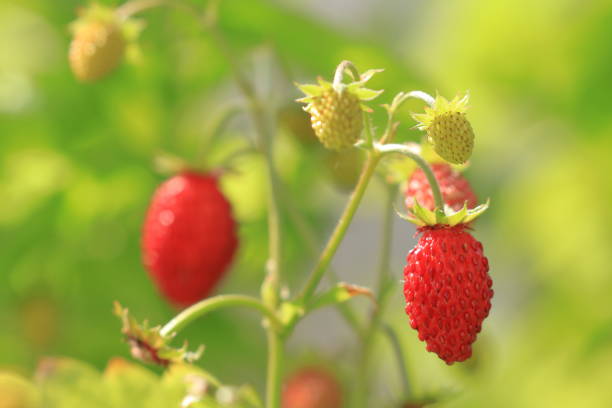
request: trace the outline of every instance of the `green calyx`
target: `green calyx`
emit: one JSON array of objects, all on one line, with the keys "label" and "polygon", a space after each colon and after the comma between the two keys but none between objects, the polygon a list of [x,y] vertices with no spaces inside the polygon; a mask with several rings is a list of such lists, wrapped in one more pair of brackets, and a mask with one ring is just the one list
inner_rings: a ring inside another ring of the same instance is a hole
[{"label": "green calyx", "polygon": [[[384,90],[374,90],[363,87],[376,73],[383,72],[379,69],[370,69],[360,76],[359,80],[346,84],[343,83],[337,84],[327,81],[320,77],[317,80],[318,84],[295,84],[306,96],[295,101],[305,103],[311,103],[317,100],[317,98],[322,96],[325,92],[333,89],[338,95],[342,95],[345,91],[357,97],[360,102],[369,101],[375,98],[381,94]],[[366,105],[361,104],[363,111],[370,111]]]},{"label": "green calyx", "polygon": [[482,204],[472,209],[468,209],[467,202],[459,211],[454,211],[448,207],[441,209],[430,210],[423,207],[416,200],[408,215],[397,214],[402,218],[419,226],[420,227],[442,225],[455,226],[461,224],[466,224],[471,222],[487,210],[489,206],[489,200]]},{"label": "green calyx", "polygon": [[185,362],[190,363],[200,358],[205,347],[201,346],[195,351],[187,351],[187,342],[180,348],[174,348],[167,344],[174,338],[174,334],[166,335],[161,334],[161,326],[150,327],[146,321],[141,324],[133,317],[128,313],[128,309],[124,308],[117,302],[114,303],[114,312],[122,321],[122,331],[130,347],[132,356],[137,359],[146,363],[160,365],[165,367],[175,363],[180,363]]}]

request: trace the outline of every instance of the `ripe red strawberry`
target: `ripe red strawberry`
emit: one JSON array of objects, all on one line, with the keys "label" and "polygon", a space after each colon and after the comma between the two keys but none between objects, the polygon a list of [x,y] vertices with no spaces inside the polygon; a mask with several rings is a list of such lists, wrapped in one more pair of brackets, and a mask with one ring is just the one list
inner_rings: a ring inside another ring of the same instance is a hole
[{"label": "ripe red strawberry", "polygon": [[418,330],[419,340],[427,342],[427,350],[435,353],[448,364],[463,361],[471,356],[471,345],[480,331],[483,320],[488,316],[493,294],[492,281],[488,273],[489,267],[487,258],[483,255],[482,244],[474,239],[463,223],[453,226],[443,225],[425,226],[418,229],[422,235],[416,246],[411,250],[407,257],[407,265],[404,270],[404,293],[407,304],[406,309],[412,328]]},{"label": "ripe red strawberry", "polygon": [[[437,180],[445,203],[451,208],[456,211],[460,210],[467,201],[467,207],[471,209],[477,206],[477,199],[469,183],[459,172],[455,170],[447,163],[432,163],[431,167]],[[412,174],[407,184],[405,192],[405,203],[408,208],[413,207],[415,198],[425,209],[433,210],[435,206],[434,200],[431,189],[424,172],[418,167]]]},{"label": "ripe red strawberry", "polygon": [[146,216],[143,233],[142,246],[144,264],[161,292],[173,303],[179,306],[187,306],[207,296],[223,276],[231,262],[237,247],[236,226],[232,216],[230,204],[219,189],[216,177],[211,175],[193,172],[183,172],[160,185],[154,195]]},{"label": "ripe red strawberry", "polygon": [[291,376],[285,384],[282,396],[282,408],[340,408],[342,405],[342,389],[335,377],[325,370],[317,367],[303,368]]}]

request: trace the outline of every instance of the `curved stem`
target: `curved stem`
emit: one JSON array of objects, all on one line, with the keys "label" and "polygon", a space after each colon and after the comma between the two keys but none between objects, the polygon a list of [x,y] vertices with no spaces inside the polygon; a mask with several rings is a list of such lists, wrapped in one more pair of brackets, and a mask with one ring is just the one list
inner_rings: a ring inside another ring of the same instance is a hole
[{"label": "curved stem", "polygon": [[444,209],[444,203],[438,182],[429,164],[422,158],[417,150],[412,146],[396,144],[390,144],[382,145],[378,144],[374,146],[381,154],[397,153],[402,154],[407,156],[414,160],[423,171],[430,185],[434,199],[436,208]]},{"label": "curved stem", "polygon": [[422,91],[415,90],[410,92],[405,95],[405,99],[412,98],[419,99],[423,101],[429,105],[429,106],[433,106],[435,102],[435,98],[434,98],[430,95]]},{"label": "curved stem", "polygon": [[203,300],[191,306],[184,310],[172,319],[161,329],[160,333],[163,337],[171,333],[179,331],[196,319],[210,312],[221,308],[238,306],[251,308],[259,311],[272,322],[273,325],[280,325],[282,324],[272,309],[263,304],[259,299],[253,297],[242,295],[221,295]]},{"label": "curved stem", "polygon": [[343,77],[345,71],[349,71],[353,77],[354,80],[359,80],[360,76],[359,72],[355,66],[352,62],[347,60],[343,60],[337,67],[334,76],[333,85],[336,90],[342,83]]},{"label": "curved stem", "polygon": [[302,302],[306,303],[314,293],[332,259],[346,232],[359,205],[380,158],[380,154],[374,150],[369,152],[368,158],[364,165],[358,182],[345,208],[343,213],[318,261],[309,278],[299,297]]}]

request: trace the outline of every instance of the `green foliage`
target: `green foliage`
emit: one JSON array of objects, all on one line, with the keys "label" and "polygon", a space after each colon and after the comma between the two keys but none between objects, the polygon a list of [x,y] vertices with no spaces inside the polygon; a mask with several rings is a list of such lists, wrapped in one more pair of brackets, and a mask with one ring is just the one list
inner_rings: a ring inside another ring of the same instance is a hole
[{"label": "green foliage", "polygon": [[9,407],[39,408],[65,408],[76,407],[107,408],[141,407],[161,408],[172,407],[195,408],[258,408],[262,406],[259,398],[252,388],[248,386],[237,387],[223,386],[209,374],[201,369],[187,365],[175,365],[160,376],[142,367],[119,358],[111,360],[103,373],[84,363],[68,358],[45,358],[40,364],[32,382],[14,374],[0,372],[0,391],[4,402],[9,401]]},{"label": "green foliage", "polygon": [[[486,245],[496,292],[491,316],[475,349],[475,366],[447,368],[423,351],[410,330],[396,291],[387,314],[406,348],[412,388],[417,395],[448,394],[450,390],[461,390],[437,404],[450,407],[611,406],[612,356],[610,295],[612,251],[610,128],[612,6],[606,1],[520,0],[441,2],[380,1],[362,18],[360,1],[349,25],[336,24],[342,17],[300,11],[303,2],[272,2],[261,0],[223,0],[219,19],[232,44],[244,52],[244,63],[265,60],[277,70],[268,101],[281,107],[299,97],[292,84],[319,74],[331,75],[339,59],[351,59],[359,67],[386,67],[385,74],[371,78],[372,87],[390,95],[416,87],[449,95],[469,88],[474,102],[469,114],[478,138],[471,167],[465,172],[478,193],[497,204],[478,223],[476,234]],[[160,150],[200,163],[203,140],[207,139],[219,103],[233,100],[227,62],[194,20],[178,9],[148,11],[140,39],[140,55],[103,82],[84,86],[75,82],[67,64],[68,28],[82,0],[0,0],[0,323],[0,366],[13,372],[30,372],[44,355],[68,355],[93,365],[75,377],[67,366],[65,388],[105,383],[142,395],[150,378],[159,394],[166,378],[132,365],[127,375],[98,374],[112,355],[129,355],[112,312],[112,302],[117,299],[153,322],[164,322],[176,312],[158,296],[141,265],[139,251],[140,229],[150,194],[163,177],[153,170],[152,159]],[[240,257],[219,291],[257,294],[266,256],[266,181],[261,159],[249,154],[234,162],[236,171],[222,180],[241,223]],[[200,320],[180,337],[208,346],[200,364],[218,375],[262,390],[265,350],[259,322],[238,312],[219,311]],[[290,197],[314,228],[315,238],[323,240],[346,197],[333,191],[316,149],[304,148],[286,128],[277,134],[277,162]],[[360,254],[365,236],[372,246],[378,230],[367,223],[379,215],[380,188],[374,185],[357,217],[364,221],[353,229],[336,268],[349,281],[367,285],[373,282],[371,269]],[[325,338],[326,348],[319,352],[349,378],[353,348],[341,331],[332,333],[323,310],[306,323],[316,325],[308,340]],[[313,261],[292,222],[283,222],[285,263],[289,284],[300,283]],[[245,117],[238,117],[206,152],[221,158],[242,144],[238,134],[248,132]],[[390,271],[397,282],[413,230],[403,224],[397,228]],[[411,125],[410,112],[422,111],[422,103],[411,101],[399,108],[398,141],[419,140]],[[36,408],[40,389],[19,375],[0,374],[0,389],[10,382]],[[395,363],[382,344],[377,351],[378,376],[385,385],[375,396],[400,388],[386,377]],[[375,126],[383,125],[384,111],[375,116]],[[311,347],[297,340],[291,350]],[[175,401],[184,386],[177,379]],[[108,393],[118,402],[123,392]],[[34,301],[49,305],[42,308],[31,307]],[[55,322],[45,329],[40,320]]]}]

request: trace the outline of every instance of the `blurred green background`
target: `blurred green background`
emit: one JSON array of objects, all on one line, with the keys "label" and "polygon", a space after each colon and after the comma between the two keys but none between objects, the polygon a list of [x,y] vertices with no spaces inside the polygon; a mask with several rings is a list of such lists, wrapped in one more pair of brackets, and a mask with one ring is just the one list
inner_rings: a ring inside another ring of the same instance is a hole
[{"label": "blurred green background", "polygon": [[[372,106],[388,101],[400,90],[420,89],[449,96],[469,89],[472,96],[469,115],[478,138],[468,177],[481,198],[491,197],[491,209],[479,220],[474,235],[485,244],[495,288],[492,313],[485,323],[472,362],[448,367],[418,341],[403,312],[401,290],[396,290],[386,318],[402,336],[414,395],[443,396],[440,407],[612,407],[612,218],[609,204],[612,199],[612,103],[612,5],[611,1],[541,0],[428,0],[315,0],[228,0],[221,3],[221,25],[274,111],[287,109],[298,95],[291,82],[312,80],[317,75],[331,76],[338,61],[349,58],[361,69],[386,68],[370,85],[387,91]],[[70,37],[67,27],[81,1],[1,0],[0,9],[0,367],[29,375],[42,355],[67,355],[103,368],[112,356],[128,356],[111,303],[118,299],[137,316],[162,324],[176,312],[158,294],[140,263],[139,237],[144,212],[154,188],[165,178],[154,171],[152,158],[162,150],[199,162],[206,156],[213,164],[245,144],[243,136],[253,136],[246,117],[235,118],[223,138],[202,152],[201,148],[223,105],[239,99],[226,62],[192,17],[177,9],[154,9],[141,15],[146,22],[135,57],[103,81],[85,85],[74,80],[66,60]],[[224,185],[240,222],[241,250],[232,270],[218,291],[257,294],[266,256],[266,185],[263,164],[257,156],[245,156],[237,161],[238,173],[225,176]],[[200,364],[229,382],[263,384],[265,341],[256,318],[241,311],[220,311],[205,317],[181,336],[208,347]],[[347,196],[331,183],[321,150],[301,143],[280,123],[277,136],[277,161],[292,198],[324,241]],[[336,366],[350,391],[350,372],[356,358],[356,341],[333,309],[308,316],[289,343],[289,369],[315,357]],[[344,280],[363,285],[374,283],[384,189],[376,181],[371,187],[334,265]],[[400,393],[393,360],[383,341],[377,347],[373,406],[388,406]],[[299,284],[313,263],[293,225],[285,223],[285,274],[292,289]],[[414,228],[399,220],[395,224],[392,265],[399,283],[405,256],[414,243]],[[401,139],[419,140],[408,113],[422,106],[413,101],[402,112]]]}]

